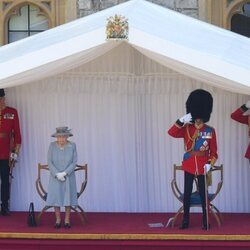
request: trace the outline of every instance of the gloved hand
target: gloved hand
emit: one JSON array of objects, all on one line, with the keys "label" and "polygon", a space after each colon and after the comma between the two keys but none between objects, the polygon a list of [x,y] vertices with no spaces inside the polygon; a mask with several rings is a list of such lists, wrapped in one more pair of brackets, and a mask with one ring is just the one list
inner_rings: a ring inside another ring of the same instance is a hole
[{"label": "gloved hand", "polygon": [[16,161],[18,157],[18,154],[13,152],[10,154],[10,160],[12,161]]},{"label": "gloved hand", "polygon": [[247,102],[245,105],[249,110],[250,108],[250,100],[248,101]]},{"label": "gloved hand", "polygon": [[56,178],[61,181],[65,181],[65,176],[67,175],[66,172],[60,172],[56,174]]},{"label": "gloved hand", "polygon": [[208,171],[212,168],[211,164],[205,164],[204,167],[204,173],[210,172]]},{"label": "gloved hand", "polygon": [[62,172],[60,173],[62,177],[64,177],[68,174],[66,172]]},{"label": "gloved hand", "polygon": [[179,118],[179,121],[185,124],[186,123],[191,122],[192,118],[191,113],[187,113],[189,114],[185,114],[183,117]]},{"label": "gloved hand", "polygon": [[63,182],[64,180],[65,182],[65,177],[60,177],[62,178],[57,179]]}]

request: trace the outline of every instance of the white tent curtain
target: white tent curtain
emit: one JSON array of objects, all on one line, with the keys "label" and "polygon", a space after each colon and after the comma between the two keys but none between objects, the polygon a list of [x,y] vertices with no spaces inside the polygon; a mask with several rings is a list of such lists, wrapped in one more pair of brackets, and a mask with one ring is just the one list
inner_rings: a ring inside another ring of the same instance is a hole
[{"label": "white tent curtain", "polygon": [[39,81],[6,89],[7,101],[9,105],[17,108],[19,112],[23,141],[19,159],[14,174],[15,178],[12,182],[11,199],[11,210],[26,211],[30,202],[34,201],[36,210],[40,210],[45,205],[37,193],[35,187],[35,181],[37,177],[37,163],[46,163],[48,144],[54,139],[50,137],[57,126],[66,125],[71,128],[74,136],[69,139],[77,143],[78,153],[78,164],[87,163],[89,167],[89,178],[86,190],[79,203],[86,211],[103,212],[174,212],[179,208],[180,204],[173,196],[170,185],[173,175],[172,167],[174,163],[181,163],[183,152],[183,140],[174,139],[167,135],[167,130],[177,119],[185,113],[185,102],[189,93],[196,88],[204,88],[211,92],[214,98],[214,109],[209,124],[216,128],[218,140],[219,156],[218,164],[223,163],[225,167],[224,185],[214,204],[223,212],[249,212],[250,207],[248,182],[250,175],[249,163],[243,157],[248,143],[247,128],[231,120],[230,116],[231,112],[247,100],[247,96],[230,92],[210,86],[179,74],[147,58],[131,47],[127,47],[122,53],[118,48],[95,60],[65,73]]}]

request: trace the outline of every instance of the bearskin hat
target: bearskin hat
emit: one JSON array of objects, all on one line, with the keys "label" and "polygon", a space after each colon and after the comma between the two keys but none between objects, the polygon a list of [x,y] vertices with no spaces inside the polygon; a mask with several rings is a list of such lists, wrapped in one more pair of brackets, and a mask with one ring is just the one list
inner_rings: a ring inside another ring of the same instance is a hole
[{"label": "bearskin hat", "polygon": [[186,109],[187,113],[191,113],[193,122],[197,119],[202,119],[204,123],[208,122],[210,118],[210,116],[212,112],[213,104],[213,100],[212,96],[209,92],[202,89],[198,89],[191,92],[186,102]]}]

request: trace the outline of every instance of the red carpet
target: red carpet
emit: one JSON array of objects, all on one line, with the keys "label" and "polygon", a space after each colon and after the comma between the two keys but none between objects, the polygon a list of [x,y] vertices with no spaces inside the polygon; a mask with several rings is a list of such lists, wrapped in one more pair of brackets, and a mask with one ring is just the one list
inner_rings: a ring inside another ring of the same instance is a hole
[{"label": "red carpet", "polygon": [[190,228],[187,230],[178,230],[178,222],[175,228],[168,227],[152,228],[147,224],[161,223],[165,225],[172,214],[154,213],[87,213],[88,223],[82,226],[77,215],[72,213],[72,217],[71,221],[72,225],[72,229],[54,229],[54,213],[45,213],[42,217],[40,225],[34,228],[27,227],[27,213],[23,212],[14,212],[11,216],[7,217],[0,216],[0,249],[64,249],[68,249],[72,246],[76,249],[115,249],[135,249],[139,250],[144,249],[213,249],[250,249],[250,214],[223,214],[223,223],[221,227],[217,226],[216,221],[211,220],[211,229],[208,231],[201,230],[201,214],[192,214]]}]

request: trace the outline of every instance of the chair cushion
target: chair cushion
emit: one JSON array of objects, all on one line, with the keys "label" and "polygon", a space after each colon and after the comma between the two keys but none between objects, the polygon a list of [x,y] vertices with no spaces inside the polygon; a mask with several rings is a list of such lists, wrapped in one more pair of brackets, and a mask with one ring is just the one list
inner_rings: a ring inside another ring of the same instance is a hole
[{"label": "chair cushion", "polygon": [[[197,205],[201,204],[201,200],[200,196],[198,192],[195,192],[191,194],[190,206],[191,205]],[[214,196],[214,193],[208,193],[208,200],[211,201]],[[182,202],[184,199],[184,194],[181,194],[179,198]]]}]

